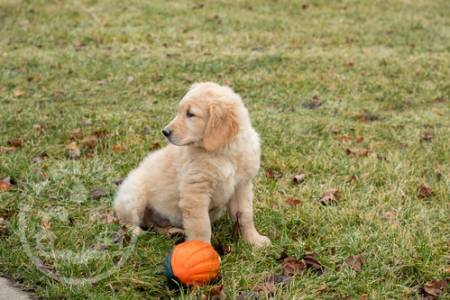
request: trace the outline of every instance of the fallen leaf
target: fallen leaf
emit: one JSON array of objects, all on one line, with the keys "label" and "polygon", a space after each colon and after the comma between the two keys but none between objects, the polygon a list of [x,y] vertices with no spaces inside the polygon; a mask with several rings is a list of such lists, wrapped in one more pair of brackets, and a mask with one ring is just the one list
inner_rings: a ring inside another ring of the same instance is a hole
[{"label": "fallen leaf", "polygon": [[359,157],[364,157],[368,155],[369,151],[368,149],[362,148],[347,148],[346,151],[347,155],[351,155]]},{"label": "fallen leaf", "polygon": [[362,269],[362,265],[363,267],[364,260],[361,254],[358,255],[350,256],[342,262],[341,267],[348,267],[352,269],[357,272],[360,272]]},{"label": "fallen leaf", "polygon": [[74,159],[79,159],[81,155],[81,152],[76,142],[73,142],[68,145],[67,146],[68,154],[69,158]]},{"label": "fallen leaf", "polygon": [[47,126],[39,124],[35,124],[31,127],[33,127],[33,129],[41,133],[45,131],[46,127]]},{"label": "fallen leaf", "polygon": [[387,211],[383,213],[383,216],[384,218],[389,220],[390,219],[394,219],[396,217],[397,213],[394,211]]},{"label": "fallen leaf", "polygon": [[51,93],[51,98],[52,96],[53,100],[57,101],[63,98],[66,94],[65,92],[60,90],[56,90]]},{"label": "fallen leaf", "polygon": [[84,127],[88,127],[92,125],[92,120],[90,119],[85,119],[81,122],[81,126]]},{"label": "fallen leaf", "polygon": [[22,90],[18,89],[13,92],[14,97],[19,98],[25,95],[25,92]]},{"label": "fallen leaf", "polygon": [[349,135],[345,134],[344,135],[338,136],[337,139],[338,140],[342,142],[346,142],[354,140],[353,139],[353,137]]},{"label": "fallen leaf", "polygon": [[113,147],[113,151],[116,153],[124,152],[128,150],[128,147],[125,145],[119,144],[115,144]]},{"label": "fallen leaf", "polygon": [[212,300],[222,300],[226,299],[226,296],[224,290],[224,285],[222,284],[220,285],[216,285],[211,287],[209,291],[209,299]]},{"label": "fallen leaf", "polygon": [[365,111],[360,113],[356,116],[356,119],[362,122],[371,122],[380,120],[380,116],[374,113],[369,112]]},{"label": "fallen leaf", "polygon": [[286,246],[281,253],[280,254],[280,255],[276,260],[280,262],[284,260],[285,258],[289,257],[288,252]]},{"label": "fallen leaf", "polygon": [[366,294],[362,294],[361,296],[360,294],[359,300],[367,300],[368,299],[368,295]]},{"label": "fallen leaf", "polygon": [[337,127],[333,126],[330,128],[331,133],[336,134],[338,134],[340,131]]},{"label": "fallen leaf", "polygon": [[303,103],[303,105],[302,106],[309,109],[316,109],[320,107],[323,103],[318,96],[313,96],[310,100],[309,102]]},{"label": "fallen leaf", "polygon": [[103,215],[103,224],[118,224],[119,222],[118,218],[112,213],[109,210],[105,210],[104,214]]},{"label": "fallen leaf", "polygon": [[293,178],[293,183],[295,184],[299,184],[303,182],[306,175],[302,173],[301,174],[295,175]]},{"label": "fallen leaf", "polygon": [[41,153],[34,157],[32,160],[33,163],[40,163],[46,160],[47,158],[48,160],[48,155],[44,152],[42,153]]},{"label": "fallen leaf", "polygon": [[248,291],[241,291],[236,299],[237,300],[257,300],[258,298],[258,294],[254,292]]},{"label": "fallen leaf", "polygon": [[264,282],[262,283],[256,284],[252,289],[253,292],[261,293],[266,294],[266,295],[275,293],[276,289],[275,284],[270,282]]},{"label": "fallen leaf", "polygon": [[296,274],[303,275],[306,270],[307,266],[304,260],[302,259],[299,260],[293,257],[288,257],[283,260],[282,265],[283,275],[288,276],[292,276]]},{"label": "fallen leaf", "polygon": [[84,138],[83,139],[81,142],[81,146],[91,148],[91,149],[96,147],[98,143],[98,139],[97,136],[93,135],[92,135]]},{"label": "fallen leaf", "polygon": [[281,173],[279,171],[271,169],[268,169],[266,172],[266,177],[270,178],[271,179],[278,179],[282,177]]},{"label": "fallen leaf", "polygon": [[433,137],[433,136],[432,132],[428,131],[426,131],[422,133],[421,140],[424,141],[428,141],[426,142],[432,141]]},{"label": "fallen leaf", "polygon": [[299,205],[303,204],[303,201],[299,199],[293,198],[291,197],[286,200],[286,204],[290,207],[295,207]]},{"label": "fallen leaf", "polygon": [[307,268],[312,269],[320,275],[323,274],[324,270],[324,268],[321,264],[317,259],[317,254],[314,252],[309,252],[311,253],[307,253],[303,258],[304,262],[305,261]]},{"label": "fallen leaf", "polygon": [[109,132],[107,130],[103,129],[99,130],[97,130],[93,132],[93,136],[94,135],[98,138],[100,139],[108,136],[109,134]]},{"label": "fallen leaf", "polygon": [[427,283],[422,287],[421,292],[423,296],[423,299],[430,300],[434,300],[439,298],[446,288],[448,284],[448,280],[444,279],[442,280],[434,280],[428,283]]},{"label": "fallen leaf", "polygon": [[41,223],[41,229],[42,227],[45,231],[46,230],[50,229],[51,225],[50,221],[48,220],[43,220]]},{"label": "fallen leaf", "polygon": [[127,229],[122,226],[117,232],[113,234],[112,239],[112,243],[117,244],[129,243],[131,241],[131,237],[129,234]]},{"label": "fallen leaf", "polygon": [[364,140],[364,136],[356,136],[355,140],[356,142],[357,143],[362,143]]},{"label": "fallen leaf", "polygon": [[7,224],[6,220],[2,217],[0,217],[0,235],[3,234],[6,230]]},{"label": "fallen leaf", "polygon": [[418,197],[421,198],[428,198],[434,195],[432,188],[425,184],[421,184],[418,189],[417,194]]},{"label": "fallen leaf", "polygon": [[90,191],[90,197],[93,199],[99,199],[108,195],[108,193],[105,189],[101,188],[94,188],[94,189]]},{"label": "fallen leaf", "polygon": [[291,277],[290,276],[282,275],[271,275],[267,277],[266,276],[265,282],[268,282],[278,284],[284,284],[288,283],[291,279]]},{"label": "fallen leaf", "polygon": [[336,203],[339,198],[340,194],[338,190],[334,188],[331,188],[326,191],[319,200],[322,205],[327,205]]},{"label": "fallen leaf", "polygon": [[0,147],[0,153],[6,153],[15,151],[18,149],[15,147]]},{"label": "fallen leaf", "polygon": [[70,135],[70,139],[73,140],[78,140],[82,138],[82,132],[81,128],[77,128],[73,130]]},{"label": "fallen leaf", "polygon": [[202,3],[198,3],[200,4],[197,4],[193,6],[192,5],[192,9],[200,9],[204,8],[205,5]]},{"label": "fallen leaf", "polygon": [[98,242],[94,245],[93,249],[99,251],[103,251],[107,249],[107,246],[104,244]]},{"label": "fallen leaf", "polygon": [[19,138],[16,138],[12,139],[8,141],[7,140],[7,145],[11,147],[19,148],[23,146],[23,139]]}]

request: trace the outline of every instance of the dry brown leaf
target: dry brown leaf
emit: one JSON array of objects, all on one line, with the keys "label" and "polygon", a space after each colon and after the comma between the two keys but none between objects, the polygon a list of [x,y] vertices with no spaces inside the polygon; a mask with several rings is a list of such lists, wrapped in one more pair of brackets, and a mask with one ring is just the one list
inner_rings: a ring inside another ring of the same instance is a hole
[{"label": "dry brown leaf", "polygon": [[81,128],[77,128],[73,130],[70,135],[70,139],[73,140],[77,140],[82,138],[82,132]]},{"label": "dry brown leaf", "polygon": [[94,250],[101,251],[103,251],[107,249],[107,246],[106,245],[99,242],[98,242],[94,245],[93,249],[94,247]]},{"label": "dry brown leaf", "polygon": [[112,238],[112,242],[115,244],[121,244],[125,243],[126,244],[130,242],[131,241],[131,237],[126,227],[122,226],[117,232],[113,234]]},{"label": "dry brown leaf", "polygon": [[421,292],[423,296],[423,299],[430,300],[434,300],[439,298],[446,288],[448,284],[448,280],[444,279],[442,280],[434,280],[430,282],[425,284],[422,288]]},{"label": "dry brown leaf", "polygon": [[279,171],[271,169],[268,169],[266,172],[266,177],[270,178],[271,179],[278,179],[282,177],[281,173]]},{"label": "dry brown leaf", "polygon": [[338,127],[334,126],[333,125],[330,129],[331,133],[336,134],[338,134],[340,131]]},{"label": "dry brown leaf", "polygon": [[324,270],[324,268],[321,264],[317,259],[317,254],[314,252],[309,252],[311,253],[307,253],[303,258],[304,262],[305,262],[308,269],[311,269],[318,273],[319,275],[323,274]]},{"label": "dry brown leaf", "polygon": [[6,220],[2,217],[0,217],[0,235],[6,231],[7,224]]},{"label": "dry brown leaf", "polygon": [[84,138],[83,139],[81,142],[81,146],[91,148],[91,149],[96,147],[98,143],[98,139],[97,136],[93,135],[92,135]]},{"label": "dry brown leaf", "polygon": [[33,158],[32,161],[34,163],[40,163],[46,160],[47,158],[48,160],[48,155],[44,152],[42,153],[41,153]]},{"label": "dry brown leaf", "polygon": [[90,191],[90,197],[93,199],[99,199],[108,195],[108,193],[105,189],[101,188],[94,188],[94,189]]},{"label": "dry brown leaf", "polygon": [[43,133],[45,131],[46,127],[47,126],[39,124],[35,124],[32,126],[34,130],[38,131],[39,133]]},{"label": "dry brown leaf", "polygon": [[109,132],[107,130],[103,129],[99,130],[97,130],[93,132],[93,136],[94,135],[98,138],[100,139],[103,138],[107,137],[109,134]]},{"label": "dry brown leaf", "polygon": [[362,122],[371,122],[380,120],[380,116],[374,113],[369,112],[365,111],[360,113],[356,116],[356,119]]},{"label": "dry brown leaf", "polygon": [[357,142],[355,143],[360,143],[364,142],[364,136],[356,136],[355,141]]},{"label": "dry brown leaf", "polygon": [[293,257],[287,257],[283,260],[282,264],[282,268],[284,276],[292,276],[296,274],[303,275],[306,270],[307,266],[304,260],[302,259],[299,260]]},{"label": "dry brown leaf", "polygon": [[317,97],[316,95],[312,97],[309,102],[303,103],[303,105],[302,106],[309,109],[316,109],[320,107],[323,103],[318,96]]},{"label": "dry brown leaf", "polygon": [[286,200],[286,204],[290,207],[295,207],[303,204],[303,201],[299,199],[293,198],[291,197]]},{"label": "dry brown leaf", "polygon": [[25,92],[23,90],[17,89],[13,92],[14,97],[19,98],[25,95]]},{"label": "dry brown leaf", "polygon": [[421,184],[418,189],[417,194],[418,197],[421,198],[428,198],[434,195],[432,188],[425,184]]},{"label": "dry brown leaf", "polygon": [[45,231],[46,230],[50,229],[51,225],[50,221],[48,220],[43,220],[41,223],[41,229],[42,227]]},{"label": "dry brown leaf", "polygon": [[12,152],[18,149],[15,147],[0,147],[0,153],[5,153]]},{"label": "dry brown leaf", "polygon": [[336,139],[341,142],[348,142],[353,140],[353,137],[349,135],[345,134],[344,135],[338,136]]},{"label": "dry brown leaf", "polygon": [[73,142],[68,145],[67,146],[68,154],[69,158],[74,159],[79,159],[81,155],[81,152],[76,142]]},{"label": "dry brown leaf", "polygon": [[361,296],[360,294],[359,300],[367,300],[368,299],[368,295],[366,294],[362,294]]},{"label": "dry brown leaf", "polygon": [[386,219],[394,219],[396,216],[398,214],[394,211],[387,211],[383,213],[383,217]]},{"label": "dry brown leaf", "polygon": [[293,178],[293,183],[295,184],[299,184],[303,182],[305,178],[306,175],[302,173],[301,174],[295,175]]},{"label": "dry brown leaf", "polygon": [[209,299],[212,300],[222,300],[226,299],[226,296],[224,290],[224,285],[222,284],[218,285],[216,285],[211,287],[209,291]]},{"label": "dry brown leaf", "polygon": [[368,149],[362,148],[347,148],[346,151],[347,155],[351,155],[359,157],[364,157],[368,155],[369,151]]},{"label": "dry brown leaf", "polygon": [[326,191],[319,200],[322,205],[327,205],[336,203],[339,198],[340,194],[338,190],[334,188],[331,188]]},{"label": "dry brown leaf", "polygon": [[126,145],[118,144],[120,143],[113,145],[113,151],[116,153],[124,152],[128,150],[128,147]]},{"label": "dry brown leaf", "polygon": [[426,131],[422,133],[421,140],[424,141],[432,141],[433,137],[433,136],[432,132],[428,131]]},{"label": "dry brown leaf", "polygon": [[344,260],[341,265],[343,267],[348,267],[354,270],[355,271],[360,272],[364,263],[364,260],[361,254],[357,255],[351,256]]},{"label": "dry brown leaf", "polygon": [[18,148],[22,147],[24,142],[23,139],[19,138],[13,138],[15,139],[8,140],[7,143],[8,146]]}]

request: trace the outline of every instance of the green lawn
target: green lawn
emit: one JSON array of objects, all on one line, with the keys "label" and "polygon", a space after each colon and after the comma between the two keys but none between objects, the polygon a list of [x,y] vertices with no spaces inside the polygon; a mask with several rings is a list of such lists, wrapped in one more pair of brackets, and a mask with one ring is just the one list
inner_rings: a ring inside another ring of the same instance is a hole
[{"label": "green lawn", "polygon": [[[270,274],[282,274],[282,265],[277,259],[285,249],[288,255],[300,258],[313,251],[325,270],[321,276],[312,271],[293,276],[288,284],[278,286],[273,294],[259,293],[260,298],[292,299],[419,299],[424,283],[449,277],[450,194],[450,0],[334,1],[317,0],[305,1],[116,1],[0,0],[0,179],[10,177],[15,185],[0,192],[0,275],[11,277],[39,297],[64,299],[107,298],[135,299],[150,298],[199,298],[209,287],[194,291],[170,289],[161,274],[163,258],[177,240],[150,232],[139,237],[133,249],[133,241],[117,242],[119,226],[110,220],[109,212],[116,187],[114,181],[123,177],[142,160],[148,151],[166,143],[159,131],[174,115],[175,105],[194,81],[214,81],[232,86],[244,99],[263,144],[262,166],[255,183],[255,211],[258,230],[272,239],[272,247],[256,251],[232,234],[234,226],[228,218],[214,225],[214,241],[232,249],[222,257],[222,278],[227,299],[235,299],[241,291],[250,291]],[[131,255],[118,271],[94,284],[65,284],[60,278],[89,278],[111,269],[124,252]],[[339,266],[343,260],[360,253],[364,259],[361,271]],[[337,202],[326,206],[319,203],[323,193],[332,187],[340,190]],[[82,150],[80,159],[70,159],[67,146],[73,142]],[[293,185],[292,177],[304,172],[305,182]],[[300,199],[303,203],[291,208],[286,201],[290,198]],[[91,195],[91,189],[102,188],[105,195]],[[449,289],[440,297],[450,299]],[[37,258],[38,267],[29,258]]]}]

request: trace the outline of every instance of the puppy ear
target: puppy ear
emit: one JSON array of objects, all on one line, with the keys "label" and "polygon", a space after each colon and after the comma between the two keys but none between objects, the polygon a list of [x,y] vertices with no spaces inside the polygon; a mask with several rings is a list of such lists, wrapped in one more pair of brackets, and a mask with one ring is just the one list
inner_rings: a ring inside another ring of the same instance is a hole
[{"label": "puppy ear", "polygon": [[218,104],[217,103],[209,105],[209,117],[208,121],[203,138],[203,144],[204,148],[208,151],[212,151],[216,150],[225,145],[229,143],[234,136],[238,133],[239,129],[239,124],[237,115],[233,104],[224,104],[222,103]]}]

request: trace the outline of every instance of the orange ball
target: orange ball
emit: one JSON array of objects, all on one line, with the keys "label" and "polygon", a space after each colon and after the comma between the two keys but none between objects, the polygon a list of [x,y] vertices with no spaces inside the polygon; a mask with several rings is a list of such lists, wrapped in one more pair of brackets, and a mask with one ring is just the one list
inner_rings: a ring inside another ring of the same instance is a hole
[{"label": "orange ball", "polygon": [[169,280],[176,280],[186,285],[200,285],[209,283],[218,276],[220,264],[220,258],[218,254],[211,245],[202,241],[192,240],[175,245],[175,248],[165,257],[165,273]]}]

